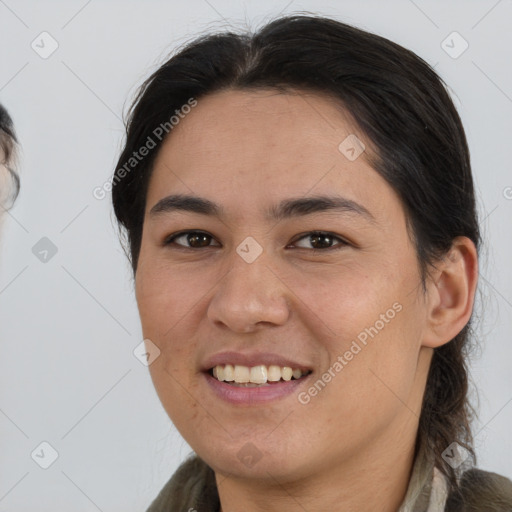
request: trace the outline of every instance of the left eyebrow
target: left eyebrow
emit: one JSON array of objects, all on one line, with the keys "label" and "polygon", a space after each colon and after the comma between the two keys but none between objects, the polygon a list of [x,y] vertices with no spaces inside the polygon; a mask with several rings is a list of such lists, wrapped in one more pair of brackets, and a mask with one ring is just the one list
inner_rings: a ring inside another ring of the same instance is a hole
[{"label": "left eyebrow", "polygon": [[267,220],[278,221],[287,218],[302,216],[327,211],[335,211],[341,213],[347,213],[356,214],[366,219],[375,224],[377,223],[375,217],[362,205],[350,199],[339,196],[312,196],[314,197],[288,199],[281,202],[276,206],[269,207],[266,216]]},{"label": "left eyebrow", "polygon": [[[323,196],[292,198],[281,201],[278,205],[274,205],[266,210],[265,215],[267,221],[277,221],[288,218],[303,216],[326,211],[336,211],[342,213],[356,214],[365,218],[373,224],[377,224],[375,217],[362,205],[352,200],[339,196]],[[225,213],[221,206],[207,199],[196,196],[178,194],[168,196],[158,201],[151,209],[149,213],[151,217],[175,211],[185,211],[210,216],[223,217]]]}]

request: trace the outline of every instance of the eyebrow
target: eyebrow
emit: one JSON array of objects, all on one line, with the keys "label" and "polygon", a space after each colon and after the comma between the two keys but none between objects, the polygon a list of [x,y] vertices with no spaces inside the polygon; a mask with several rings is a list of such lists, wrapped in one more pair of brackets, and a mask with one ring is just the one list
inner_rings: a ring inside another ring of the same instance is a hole
[{"label": "eyebrow", "polygon": [[[265,215],[267,221],[277,221],[289,218],[303,216],[326,211],[332,211],[356,214],[376,225],[376,218],[362,205],[352,200],[339,196],[320,195],[320,196],[293,198],[284,200],[266,210]],[[205,198],[189,195],[177,194],[165,197],[158,201],[151,209],[149,213],[150,217],[155,217],[159,215],[176,211],[183,211],[220,218],[225,215],[224,209],[219,205]]]}]

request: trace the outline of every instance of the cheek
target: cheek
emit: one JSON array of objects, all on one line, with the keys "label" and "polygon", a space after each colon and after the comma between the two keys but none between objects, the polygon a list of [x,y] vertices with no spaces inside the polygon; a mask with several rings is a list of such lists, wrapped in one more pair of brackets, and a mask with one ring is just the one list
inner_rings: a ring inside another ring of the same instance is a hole
[{"label": "cheek", "polygon": [[362,350],[354,357],[346,374],[348,387],[361,403],[366,404],[366,410],[372,416],[392,418],[395,414],[406,413],[415,407],[411,402],[411,391],[414,387],[417,374],[422,327],[421,318],[421,310],[413,303],[407,301],[408,296],[397,293],[389,296],[390,303],[385,308],[374,310],[374,317],[368,317],[368,323],[352,333],[352,338]]},{"label": "cheek", "polygon": [[180,321],[193,313],[195,307],[206,290],[195,278],[190,276],[190,272],[183,272],[178,268],[170,268],[168,264],[161,263],[155,258],[147,258],[140,261],[135,280],[135,293],[144,335],[166,338]]},{"label": "cheek", "polygon": [[[411,391],[415,380],[418,351],[412,338],[406,339],[407,335],[403,328],[409,321],[405,316],[407,311],[403,310],[379,331],[373,331],[375,319],[362,329],[355,320],[346,325],[347,336],[339,338],[337,344],[329,347],[331,363],[330,368],[333,377],[323,374],[330,381],[325,387],[319,386],[320,391],[305,407],[311,417],[321,419],[323,424],[339,426],[329,429],[327,435],[334,443],[339,442],[340,432],[353,441],[355,447],[380,434],[398,417],[411,417],[411,408],[417,409],[411,402]],[[360,333],[366,334],[364,344],[357,338]]]},{"label": "cheek", "polygon": [[163,293],[147,293],[142,296],[139,305],[144,338],[148,338],[159,347],[160,354],[149,367],[151,378],[160,400],[169,417],[180,431],[185,431],[192,425],[197,425],[205,419],[201,416],[200,397],[197,388],[197,369],[195,365],[195,356],[197,349],[194,332],[194,321],[182,311],[182,302],[171,294]]},{"label": "cheek", "polygon": [[196,344],[197,335],[195,331],[199,325],[201,299],[209,288],[190,277],[190,273],[181,271],[158,262],[156,258],[151,259],[141,254],[135,280],[135,292],[144,338],[150,339],[160,350],[160,355],[149,367],[156,388],[159,393],[164,392],[169,395],[163,404],[186,400],[186,394],[181,396],[184,389],[192,390],[194,383]]},{"label": "cheek", "polygon": [[168,345],[159,357],[151,364],[149,368],[153,384],[161,403],[170,419],[179,431],[188,438],[187,432],[201,428],[203,422],[208,423],[209,417],[205,413],[205,408],[202,404],[201,397],[197,388],[197,380],[189,378],[187,371],[187,357],[182,356],[180,350]]},{"label": "cheek", "polygon": [[341,263],[331,264],[303,266],[286,273],[283,280],[289,289],[296,298],[295,307],[303,309],[311,319],[316,318],[316,323],[314,327],[315,337],[320,333],[324,333],[329,337],[345,339],[352,335],[357,333],[369,324],[378,319],[378,314],[391,307],[393,302],[389,298],[390,287],[388,281],[381,272],[376,272],[356,261],[356,257],[343,259]]},{"label": "cheek", "polygon": [[328,283],[318,276],[302,274],[296,276],[294,290],[308,308],[304,308],[312,322],[310,326],[316,337],[325,347],[329,355],[329,361],[323,371],[330,369],[336,376],[329,385],[329,399],[338,404],[335,410],[363,418],[367,413],[359,408],[363,403],[371,415],[376,411],[384,413],[400,406],[400,400],[407,401],[407,393],[414,380],[423,324],[423,310],[415,294],[411,293],[412,284],[417,278],[416,274],[402,275],[390,265],[386,267],[386,272],[353,266],[349,269],[334,271]]},{"label": "cheek", "polygon": [[167,372],[171,376],[178,378],[185,384],[186,369],[191,367],[195,349],[194,334],[191,330],[191,310],[187,301],[183,299],[183,295],[179,296],[166,290],[164,285],[160,281],[159,286],[163,287],[162,291],[149,293],[147,288],[143,294],[137,294],[137,299],[143,334],[144,338],[149,339],[156,344],[160,351],[160,355],[150,367],[150,371],[157,370],[161,373]]}]

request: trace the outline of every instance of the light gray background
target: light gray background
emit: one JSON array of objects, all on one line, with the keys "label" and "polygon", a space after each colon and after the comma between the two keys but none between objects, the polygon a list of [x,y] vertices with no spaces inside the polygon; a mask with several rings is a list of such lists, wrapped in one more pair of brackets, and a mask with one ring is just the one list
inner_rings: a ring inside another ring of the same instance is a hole
[{"label": "light gray background", "polygon": [[[477,306],[482,355],[472,363],[472,376],[481,399],[475,430],[480,467],[512,477],[512,380],[510,366],[512,359],[512,274],[510,265],[512,201],[510,151],[512,131],[512,1],[466,1],[267,1],[191,0],[179,2],[0,0],[0,98],[13,116],[22,146],[22,193],[4,228],[0,261],[0,511],[143,511],[190,450],[169,421],[156,395],[147,370],[131,353],[142,340],[129,267],[119,245],[109,199],[95,200],[91,191],[105,182],[113,171],[123,134],[122,111],[138,85],[175,46],[201,32],[230,25],[257,27],[274,15],[305,10],[332,16],[385,36],[416,52],[434,66],[449,85],[467,129],[487,248],[482,252],[480,290]],[[58,452],[58,458],[46,471],[33,461],[30,454],[45,440]],[[51,34],[60,47],[44,60],[30,46],[43,30]],[[455,60],[440,45],[455,30],[469,43],[469,48]],[[58,253],[44,264],[31,251],[40,238],[47,237],[57,246]]]}]

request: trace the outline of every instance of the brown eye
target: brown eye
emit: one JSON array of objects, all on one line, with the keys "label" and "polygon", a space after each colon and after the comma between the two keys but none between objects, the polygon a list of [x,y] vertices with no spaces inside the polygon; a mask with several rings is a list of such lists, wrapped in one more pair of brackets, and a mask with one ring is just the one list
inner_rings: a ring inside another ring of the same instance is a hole
[{"label": "brown eye", "polygon": [[[339,237],[327,232],[316,232],[311,232],[300,238],[294,243],[297,244],[297,241],[309,239],[309,243],[313,246],[312,249],[313,251],[318,250],[336,249],[349,244]],[[337,245],[333,245],[336,241],[339,242]],[[309,248],[307,247],[302,247],[298,246],[301,248]]]},{"label": "brown eye", "polygon": [[[187,248],[200,248],[209,247],[210,243],[213,238],[212,236],[206,233],[197,231],[189,231],[176,234],[169,237],[165,239],[164,245],[168,245],[175,244],[182,247]],[[178,240],[184,240],[185,244],[175,242]]]}]

